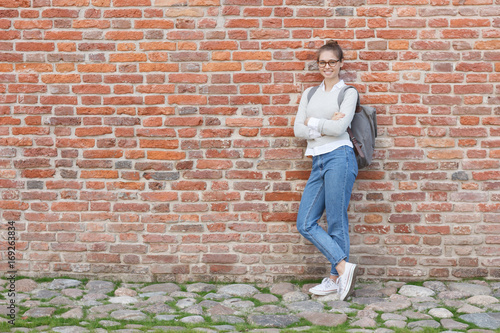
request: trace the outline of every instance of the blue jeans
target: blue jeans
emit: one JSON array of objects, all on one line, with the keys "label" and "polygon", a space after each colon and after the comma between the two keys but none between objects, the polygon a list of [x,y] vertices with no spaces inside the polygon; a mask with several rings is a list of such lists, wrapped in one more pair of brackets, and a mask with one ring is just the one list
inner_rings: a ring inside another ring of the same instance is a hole
[{"label": "blue jeans", "polygon": [[[297,218],[297,229],[304,237],[316,246],[332,265],[331,275],[339,276],[335,267],[343,260],[348,261],[350,243],[348,229],[348,216],[347,212],[354,182],[358,172],[358,168],[354,151],[350,146],[341,146],[334,151],[313,157],[312,170],[302,196]],[[317,224],[326,209],[327,232]]]}]

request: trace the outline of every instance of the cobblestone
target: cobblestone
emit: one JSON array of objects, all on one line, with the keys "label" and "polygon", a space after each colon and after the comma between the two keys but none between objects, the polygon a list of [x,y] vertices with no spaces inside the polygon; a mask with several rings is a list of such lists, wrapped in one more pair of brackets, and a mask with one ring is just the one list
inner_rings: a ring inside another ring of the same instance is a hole
[{"label": "cobblestone", "polygon": [[[500,314],[499,283],[480,281],[454,282],[426,282],[421,286],[397,281],[375,282],[358,282],[353,298],[340,302],[336,293],[319,297],[308,293],[306,287],[286,282],[277,283],[273,285],[195,283],[191,284],[159,283],[125,283],[106,281],[91,281],[85,284],[75,279],[55,279],[49,282],[36,282],[32,279],[17,280],[20,287],[15,298],[17,307],[15,327],[8,324],[7,311],[0,311],[0,332],[163,332],[175,331],[194,332],[273,332],[290,331],[305,332],[310,331],[319,332],[327,327],[339,326],[347,332],[393,333],[402,328],[412,331],[425,329],[434,332],[493,332],[500,330]],[[3,288],[4,299],[0,299],[0,308],[5,310],[9,301]],[[33,327],[33,322],[44,323]]]}]

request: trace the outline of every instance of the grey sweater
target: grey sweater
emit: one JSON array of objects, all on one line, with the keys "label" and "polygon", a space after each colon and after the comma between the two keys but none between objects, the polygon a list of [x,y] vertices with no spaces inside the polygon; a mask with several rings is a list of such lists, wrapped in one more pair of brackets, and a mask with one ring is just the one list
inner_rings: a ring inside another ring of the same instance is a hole
[{"label": "grey sweater", "polygon": [[[338,100],[338,95],[341,89],[333,89],[329,93],[320,88],[318,88],[308,104],[307,97],[308,93],[312,87],[304,90],[299,106],[294,125],[294,133],[296,137],[307,139],[308,148],[314,148],[337,141],[342,141],[349,140],[349,136],[347,130],[354,116],[358,95],[356,89],[348,89],[345,94],[343,102],[339,111]],[[304,123],[307,117],[320,118],[319,122],[318,129],[322,136],[314,139],[310,137],[310,128]],[[330,120],[336,112],[344,113],[346,116],[338,120]]]}]

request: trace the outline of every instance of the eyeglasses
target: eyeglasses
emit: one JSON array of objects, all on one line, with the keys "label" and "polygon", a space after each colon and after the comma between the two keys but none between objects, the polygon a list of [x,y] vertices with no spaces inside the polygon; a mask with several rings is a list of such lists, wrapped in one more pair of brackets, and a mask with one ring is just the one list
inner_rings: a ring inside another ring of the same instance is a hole
[{"label": "eyeglasses", "polygon": [[331,67],[333,67],[339,62],[341,61],[339,60],[329,60],[328,62],[326,61],[319,61],[317,62],[319,67],[326,67],[326,63],[327,64]]}]

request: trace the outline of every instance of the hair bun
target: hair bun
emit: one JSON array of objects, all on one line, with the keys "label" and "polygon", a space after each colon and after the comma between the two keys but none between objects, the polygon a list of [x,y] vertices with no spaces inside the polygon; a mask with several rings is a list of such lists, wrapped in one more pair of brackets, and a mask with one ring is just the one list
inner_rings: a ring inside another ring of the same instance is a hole
[{"label": "hair bun", "polygon": [[329,51],[334,52],[334,53],[337,57],[338,60],[343,60],[343,53],[342,49],[338,43],[338,42],[332,39],[330,39],[322,46],[318,49],[317,54],[317,61],[319,61],[320,54],[324,51]]}]

